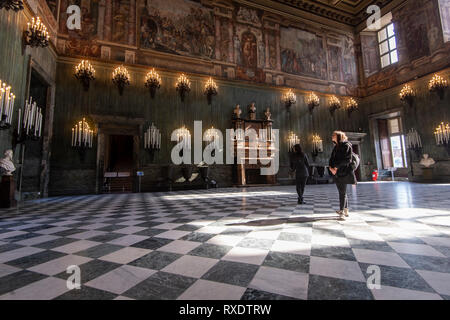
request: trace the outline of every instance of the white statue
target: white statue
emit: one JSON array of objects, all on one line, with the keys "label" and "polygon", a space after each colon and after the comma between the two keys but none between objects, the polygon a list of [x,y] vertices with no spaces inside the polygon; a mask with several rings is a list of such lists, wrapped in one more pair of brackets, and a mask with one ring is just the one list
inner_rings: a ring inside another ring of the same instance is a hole
[{"label": "white statue", "polygon": [[435,162],[431,157],[430,158],[428,154],[423,154],[423,158],[421,159],[420,164],[427,168],[433,165],[434,163],[435,165]]},{"label": "white statue", "polygon": [[13,152],[11,149],[7,149],[4,154],[4,158],[0,159],[0,171],[7,172],[3,174],[6,175],[10,176],[16,169],[13,163]]}]

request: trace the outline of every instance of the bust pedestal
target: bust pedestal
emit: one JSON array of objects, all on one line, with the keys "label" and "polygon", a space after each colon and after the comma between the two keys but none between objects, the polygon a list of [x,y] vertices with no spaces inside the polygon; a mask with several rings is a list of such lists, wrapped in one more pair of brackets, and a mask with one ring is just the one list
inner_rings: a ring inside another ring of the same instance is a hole
[{"label": "bust pedestal", "polygon": [[1,176],[0,191],[0,207],[3,208],[9,208],[14,207],[18,204],[17,203],[15,199],[15,184],[13,176],[3,176],[2,178]]},{"label": "bust pedestal", "polygon": [[426,181],[432,181],[433,179],[433,168],[431,167],[426,167],[422,169],[423,175],[423,180]]}]

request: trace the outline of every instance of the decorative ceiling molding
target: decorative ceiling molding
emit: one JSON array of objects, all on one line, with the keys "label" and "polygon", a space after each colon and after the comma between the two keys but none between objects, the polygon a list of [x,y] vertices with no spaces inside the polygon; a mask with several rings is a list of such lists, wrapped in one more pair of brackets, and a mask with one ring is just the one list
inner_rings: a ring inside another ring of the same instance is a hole
[{"label": "decorative ceiling molding", "polygon": [[314,15],[322,17],[338,22],[351,26],[356,26],[369,16],[366,12],[367,7],[374,4],[378,5],[381,9],[394,0],[271,0],[269,1],[275,4],[281,4],[314,14]]}]

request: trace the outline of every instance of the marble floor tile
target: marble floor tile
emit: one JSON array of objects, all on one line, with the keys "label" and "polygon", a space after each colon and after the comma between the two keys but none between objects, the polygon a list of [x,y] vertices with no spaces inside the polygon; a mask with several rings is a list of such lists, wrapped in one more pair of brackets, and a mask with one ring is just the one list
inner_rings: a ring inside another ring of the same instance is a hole
[{"label": "marble floor tile", "polygon": [[386,252],[371,250],[352,248],[353,252],[358,262],[373,264],[377,264],[398,267],[402,267],[407,268],[411,267],[396,253],[392,252]]},{"label": "marble floor tile", "polygon": [[443,254],[436,250],[432,247],[428,245],[405,243],[388,242],[388,243],[396,252],[401,253],[410,254],[414,254],[424,256],[428,256],[445,257]]},{"label": "marble floor tile", "polygon": [[200,278],[220,260],[214,259],[201,257],[188,255],[185,255],[160,270],[162,271],[172,273],[194,278]]},{"label": "marble floor tile", "polygon": [[355,261],[350,261],[317,257],[312,256],[310,260],[310,274],[318,275],[328,277],[348,280],[365,282],[366,280],[360,268],[359,264]]},{"label": "marble floor tile", "polygon": [[189,241],[179,240],[175,240],[164,246],[157,249],[158,251],[162,251],[175,253],[182,254],[186,254],[201,245],[201,243],[199,242]]},{"label": "marble floor tile", "polygon": [[261,265],[265,259],[269,251],[269,250],[253,248],[234,247],[225,254],[222,258],[222,260],[232,261],[237,262],[253,264],[257,265]]},{"label": "marble floor tile", "polygon": [[124,247],[126,248],[123,248],[113,252],[100,257],[98,259],[121,264],[127,264],[142,257],[142,256],[146,255],[152,251],[148,249],[147,249],[128,247]]},{"label": "marble floor tile", "polygon": [[239,300],[244,293],[246,288],[238,286],[222,283],[199,279],[190,287],[180,295],[177,299],[180,300]]},{"label": "marble floor tile", "polygon": [[267,267],[262,266],[255,275],[249,286],[251,288],[300,299],[306,299],[308,290],[308,274],[275,268]]},{"label": "marble floor tile", "polygon": [[443,300],[438,294],[426,292],[412,290],[394,287],[386,286],[381,286],[381,289],[371,289],[373,295],[376,300]]},{"label": "marble floor tile", "polygon": [[449,295],[450,297],[450,271],[449,269],[449,273],[445,273],[429,271],[425,270],[417,270],[417,272],[437,293],[444,295]]},{"label": "marble floor tile", "polygon": [[143,281],[158,271],[145,268],[141,268],[128,265],[124,265],[92,280],[86,283],[87,286],[117,294],[121,294],[126,291]]}]

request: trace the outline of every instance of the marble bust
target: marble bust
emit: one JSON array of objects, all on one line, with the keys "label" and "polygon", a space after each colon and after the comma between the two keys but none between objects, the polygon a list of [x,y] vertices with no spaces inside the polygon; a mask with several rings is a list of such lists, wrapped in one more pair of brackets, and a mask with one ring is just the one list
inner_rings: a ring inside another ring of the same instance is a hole
[{"label": "marble bust", "polygon": [[10,176],[16,169],[12,160],[13,160],[13,152],[11,149],[7,149],[4,154],[4,158],[0,159],[0,171],[1,175],[6,175]]},{"label": "marble bust", "polygon": [[420,164],[427,168],[433,165],[434,163],[435,165],[435,162],[431,157],[430,158],[428,154],[423,154],[423,158],[421,159]]},{"label": "marble bust", "polygon": [[236,105],[235,110],[234,108],[233,114],[234,118],[239,119],[242,112],[239,105]]},{"label": "marble bust", "polygon": [[249,104],[249,117],[251,120],[255,120],[256,118],[256,107],[254,101],[253,104],[252,102],[250,106]]},{"label": "marble bust", "polygon": [[271,120],[271,113],[269,107],[266,109],[265,116],[265,120]]}]

